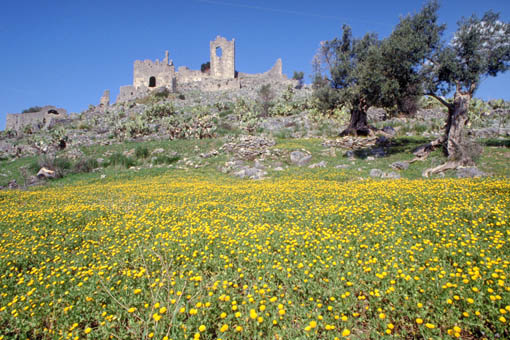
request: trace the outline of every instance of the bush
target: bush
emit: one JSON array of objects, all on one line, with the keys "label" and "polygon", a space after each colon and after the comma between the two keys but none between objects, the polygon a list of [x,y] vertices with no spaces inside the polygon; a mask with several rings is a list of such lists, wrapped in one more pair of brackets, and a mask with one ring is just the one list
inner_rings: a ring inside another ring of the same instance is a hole
[{"label": "bush", "polygon": [[171,164],[177,162],[180,158],[178,155],[174,156],[159,155],[154,158],[152,162],[154,163],[152,164]]},{"label": "bush", "polygon": [[304,81],[304,72],[300,71],[294,71],[294,73],[292,79],[297,80],[299,82],[297,88],[299,89],[303,87]]},{"label": "bush", "polygon": [[39,106],[38,106],[34,106],[23,110],[21,113],[25,113],[38,112],[42,110],[44,108]]},{"label": "bush", "polygon": [[108,165],[111,166],[124,166],[122,167],[128,168],[135,165],[137,163],[131,158],[126,156],[121,153],[118,152],[113,154],[108,158]]},{"label": "bush", "polygon": [[89,159],[81,159],[73,165],[73,172],[76,173],[86,173],[90,172],[94,169],[99,167],[99,164],[96,159],[91,158]]},{"label": "bush", "polygon": [[270,84],[266,84],[261,86],[257,93],[258,97],[258,101],[261,109],[261,116],[266,117],[269,115],[269,110],[272,105],[272,100],[273,100],[275,96],[274,92],[271,88]]},{"label": "bush", "polygon": [[150,153],[147,147],[141,146],[137,146],[135,150],[135,155],[137,159],[143,158],[144,159],[148,157]]},{"label": "bush", "polygon": [[171,103],[164,103],[160,104],[156,104],[152,106],[145,110],[144,115],[146,117],[151,120],[155,119],[159,119],[164,117],[168,117],[173,115],[176,113],[176,109],[174,107]]},{"label": "bush", "polygon": [[64,157],[57,157],[53,155],[43,155],[38,159],[37,163],[32,162],[28,168],[36,174],[41,168],[45,168],[51,170],[55,172],[55,177],[59,178],[63,177],[68,170],[71,169],[72,163],[70,160]]},{"label": "bush", "polygon": [[342,103],[340,91],[331,87],[329,81],[319,76],[315,80],[313,86],[313,104],[314,108],[318,110],[322,115],[330,115],[332,111],[338,107],[342,106]]}]

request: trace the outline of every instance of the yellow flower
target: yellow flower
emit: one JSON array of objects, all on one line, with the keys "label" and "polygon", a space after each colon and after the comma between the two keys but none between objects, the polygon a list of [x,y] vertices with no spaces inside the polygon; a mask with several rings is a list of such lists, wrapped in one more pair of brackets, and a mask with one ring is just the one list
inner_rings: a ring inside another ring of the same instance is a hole
[{"label": "yellow flower", "polygon": [[349,329],[344,329],[342,332],[342,336],[345,337],[349,336],[351,333]]},{"label": "yellow flower", "polygon": [[161,318],[161,317],[158,313],[154,313],[153,316],[153,318],[156,322],[160,320]]},{"label": "yellow flower", "polygon": [[386,318],[384,317],[386,317],[384,313],[380,313],[379,316],[379,318],[382,320]]},{"label": "yellow flower", "polygon": [[202,325],[199,326],[199,330],[200,332],[204,332],[206,330],[206,326],[202,324]]},{"label": "yellow flower", "polygon": [[435,325],[430,323],[426,323],[425,326],[430,329],[434,329],[435,327]]},{"label": "yellow flower", "polygon": [[228,330],[229,326],[226,324],[225,324],[220,328],[220,332],[225,332]]},{"label": "yellow flower", "polygon": [[415,320],[418,325],[419,323],[419,325],[423,323],[423,320],[420,318],[418,318]]},{"label": "yellow flower", "polygon": [[249,314],[250,318],[254,320],[256,319],[258,315],[257,314],[255,310],[254,309],[250,309]]},{"label": "yellow flower", "polygon": [[93,330],[89,327],[87,327],[84,331],[85,334],[88,334]]},{"label": "yellow flower", "polygon": [[128,309],[128,313],[132,313],[136,311],[136,308],[134,307],[132,307]]},{"label": "yellow flower", "polygon": [[134,294],[139,294],[141,291],[141,289],[137,288],[138,289],[134,289],[133,293],[134,291]]}]

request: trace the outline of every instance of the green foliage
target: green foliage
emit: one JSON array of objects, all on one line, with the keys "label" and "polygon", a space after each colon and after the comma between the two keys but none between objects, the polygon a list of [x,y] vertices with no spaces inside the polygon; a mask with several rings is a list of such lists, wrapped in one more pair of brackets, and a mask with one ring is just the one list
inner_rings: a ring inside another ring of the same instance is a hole
[{"label": "green foliage", "polygon": [[38,112],[42,110],[44,108],[39,106],[38,106],[34,106],[23,110],[21,113],[27,113]]},{"label": "green foliage", "polygon": [[304,83],[304,72],[300,71],[294,71],[292,79],[297,80],[299,82],[297,88],[302,88],[302,87]]},{"label": "green foliage", "polygon": [[166,165],[172,164],[178,161],[181,158],[177,155],[173,156],[161,155],[157,155],[152,161],[152,163],[157,165],[160,164],[168,164]]},{"label": "green foliage", "polygon": [[170,139],[200,139],[213,137],[217,128],[217,115],[210,112],[208,108],[194,107],[191,111],[172,116],[166,117],[161,120],[162,127],[166,130],[169,135]]},{"label": "green foliage", "polygon": [[430,92],[446,95],[454,88],[468,92],[472,95],[483,78],[489,76],[495,76],[506,71],[510,68],[510,23],[500,21],[498,14],[488,10],[481,19],[474,15],[469,18],[464,18],[459,22],[457,30],[450,44],[443,48],[438,48],[435,52],[428,79],[428,88]]},{"label": "green foliage", "polygon": [[202,73],[205,73],[210,71],[210,61],[207,62],[202,64],[201,63],[201,68],[200,68]]},{"label": "green foliage", "polygon": [[150,153],[147,147],[143,146],[137,146],[135,149],[135,154],[136,158],[141,159],[143,159],[147,158],[150,154]]},{"label": "green foliage", "polygon": [[170,94],[170,91],[166,87],[162,89],[158,89],[155,93],[154,91],[154,97],[160,100],[167,98]]},{"label": "green foliage", "polygon": [[144,111],[144,115],[147,119],[151,120],[155,120],[171,116],[176,114],[177,112],[174,106],[170,103],[159,103],[151,106]]},{"label": "green foliage", "polygon": [[260,113],[261,116],[266,117],[269,115],[269,111],[271,107],[273,104],[273,100],[275,96],[274,92],[271,87],[270,84],[263,84],[257,92],[257,98],[260,108],[261,112]]},{"label": "green foliage", "polygon": [[126,168],[128,168],[135,165],[136,164],[135,160],[119,152],[117,152],[108,157],[106,165],[111,166],[122,166]]},{"label": "green foliage", "polygon": [[73,172],[76,173],[86,173],[90,172],[94,169],[98,168],[100,166],[95,158],[84,158],[86,159],[81,159],[76,162],[73,166]]}]

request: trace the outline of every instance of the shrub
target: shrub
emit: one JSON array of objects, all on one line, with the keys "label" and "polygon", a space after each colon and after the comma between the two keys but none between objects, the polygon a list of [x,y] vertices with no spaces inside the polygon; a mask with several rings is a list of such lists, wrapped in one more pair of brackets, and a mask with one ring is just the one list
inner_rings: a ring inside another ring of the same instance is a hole
[{"label": "shrub", "polygon": [[68,170],[71,169],[72,163],[70,160],[64,157],[57,157],[54,155],[43,155],[38,159],[37,164],[38,168],[36,170],[36,166],[33,162],[29,167],[35,173],[39,171],[43,167],[47,169],[51,170],[55,172],[55,178],[59,178],[63,177]]},{"label": "shrub", "polygon": [[164,103],[160,104],[156,104],[152,106],[145,110],[144,115],[146,117],[151,120],[155,119],[159,119],[164,117],[168,117],[173,115],[176,113],[176,109],[174,107],[171,103]]},{"label": "shrub", "polygon": [[171,164],[176,162],[181,158],[177,155],[173,156],[162,155],[158,155],[152,160],[153,164]]},{"label": "shrub", "polygon": [[25,113],[38,112],[42,110],[44,108],[39,106],[38,106],[34,106],[23,110],[21,113]]},{"label": "shrub", "polygon": [[135,150],[135,155],[138,159],[142,158],[144,159],[148,157],[150,153],[147,147],[141,146],[137,146]]},{"label": "shrub", "polygon": [[118,152],[113,154],[108,158],[108,165],[113,166],[122,166],[126,168],[128,168],[135,165],[137,163],[131,158],[126,156],[121,153]]},{"label": "shrub", "polygon": [[299,82],[297,86],[298,89],[302,88],[302,87],[304,83],[304,72],[300,71],[294,71],[294,73],[292,79],[297,80]]},{"label": "shrub", "polygon": [[266,84],[261,86],[257,93],[258,97],[258,101],[261,109],[261,116],[265,117],[269,115],[269,110],[272,105],[272,100],[273,100],[275,96],[274,92],[271,88],[270,84]]},{"label": "shrub", "polygon": [[90,159],[81,159],[73,165],[73,172],[76,173],[86,173],[90,172],[94,169],[99,167],[99,164],[96,159],[92,158],[88,158]]}]

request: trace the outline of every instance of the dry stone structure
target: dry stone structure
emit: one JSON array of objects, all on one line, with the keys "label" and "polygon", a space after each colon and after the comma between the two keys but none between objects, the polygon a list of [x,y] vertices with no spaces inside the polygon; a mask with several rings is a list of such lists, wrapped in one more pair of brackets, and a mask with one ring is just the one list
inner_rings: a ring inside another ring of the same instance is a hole
[{"label": "dry stone structure", "polygon": [[164,87],[173,92],[184,90],[194,89],[206,91],[237,90],[245,86],[253,86],[267,80],[292,83],[282,72],[282,62],[279,58],[273,68],[262,74],[250,74],[238,73],[235,68],[235,39],[229,40],[218,35],[215,40],[210,42],[210,70],[206,72],[199,70],[192,70],[185,66],[180,66],[176,71],[173,61],[169,59],[169,54],[166,50],[163,61],[135,60],[133,70],[133,84],[121,87],[116,102],[123,102],[147,96],[156,88]]},{"label": "dry stone structure", "polygon": [[27,126],[34,129],[45,129],[52,125],[56,121],[68,118],[67,117],[67,111],[62,108],[57,108],[54,106],[44,106],[40,111],[34,112],[21,113],[13,114],[7,114],[6,119],[6,130],[20,131]]}]

